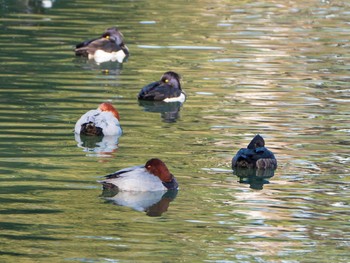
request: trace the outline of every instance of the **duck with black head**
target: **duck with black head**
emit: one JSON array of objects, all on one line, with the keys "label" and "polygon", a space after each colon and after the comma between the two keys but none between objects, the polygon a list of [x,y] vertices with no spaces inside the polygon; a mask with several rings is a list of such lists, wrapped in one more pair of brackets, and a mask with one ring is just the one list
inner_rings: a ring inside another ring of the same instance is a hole
[{"label": "duck with black head", "polygon": [[76,56],[80,56],[87,57],[90,59],[94,59],[97,63],[100,63],[108,61],[117,61],[121,64],[128,55],[129,55],[129,51],[127,47],[124,43],[124,38],[122,33],[115,27],[111,27],[106,30],[100,37],[90,40],[85,41],[76,45],[75,52]]},{"label": "duck with black head", "polygon": [[172,71],[169,71],[164,73],[159,81],[153,82],[147,85],[142,88],[138,95],[139,100],[157,101],[172,102],[179,102],[183,103],[186,99],[185,92],[182,90],[180,80],[180,75]]},{"label": "duck with black head", "polygon": [[239,168],[247,168],[268,169],[277,169],[277,161],[273,153],[265,147],[265,142],[263,137],[258,134],[252,140],[246,148],[241,148],[233,158],[232,161],[232,169]]}]

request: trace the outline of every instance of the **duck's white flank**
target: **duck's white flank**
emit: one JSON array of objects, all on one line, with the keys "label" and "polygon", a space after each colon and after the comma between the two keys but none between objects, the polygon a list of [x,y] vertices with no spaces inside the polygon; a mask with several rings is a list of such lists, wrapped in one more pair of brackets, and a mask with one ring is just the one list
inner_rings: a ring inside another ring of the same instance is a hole
[{"label": "duck's white flank", "polygon": [[168,190],[163,184],[159,177],[152,174],[148,172],[144,166],[137,166],[135,167],[127,168],[117,172],[127,171],[122,173],[116,178],[106,179],[99,182],[101,183],[109,183],[113,184],[118,187],[119,191],[164,191]]},{"label": "duck's white flank", "polygon": [[182,92],[180,93],[182,94],[178,97],[167,98],[162,101],[167,102],[181,102],[181,103],[185,102],[186,98],[185,94]]},{"label": "duck's white flank", "polygon": [[101,63],[109,61],[113,61],[111,62],[117,61],[121,64],[126,56],[126,55],[123,50],[120,50],[116,52],[106,52],[102,50],[96,50],[93,56],[89,54],[89,59],[94,59],[96,63]]}]

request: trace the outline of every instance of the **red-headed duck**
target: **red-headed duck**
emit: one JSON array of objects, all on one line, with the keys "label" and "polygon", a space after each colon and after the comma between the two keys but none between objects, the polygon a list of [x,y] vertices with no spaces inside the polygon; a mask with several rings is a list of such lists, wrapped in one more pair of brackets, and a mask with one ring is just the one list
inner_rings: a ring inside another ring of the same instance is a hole
[{"label": "red-headed duck", "polygon": [[175,178],[169,171],[167,167],[164,162],[156,158],[154,158],[147,161],[145,165],[136,166],[123,169],[111,174],[105,176],[106,179],[98,182],[102,183],[104,188],[112,188],[117,187],[119,191],[163,191],[170,190],[178,188],[178,184]]},{"label": "red-headed duck", "polygon": [[114,108],[112,104],[106,102],[99,105],[99,107],[95,110],[91,110],[82,115],[75,125],[75,133],[85,135],[104,136],[108,136],[110,135],[115,136],[119,136],[122,134],[122,130],[120,126],[119,119],[119,115],[118,111]]}]

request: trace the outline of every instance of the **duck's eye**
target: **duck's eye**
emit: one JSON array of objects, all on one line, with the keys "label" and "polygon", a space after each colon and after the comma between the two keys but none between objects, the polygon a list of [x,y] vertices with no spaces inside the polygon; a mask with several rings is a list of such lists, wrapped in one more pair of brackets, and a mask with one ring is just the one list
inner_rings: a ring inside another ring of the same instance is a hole
[{"label": "duck's eye", "polygon": [[167,83],[170,81],[167,79],[165,79],[164,82]]},{"label": "duck's eye", "polygon": [[111,37],[108,35],[104,37],[107,39],[109,39]]}]

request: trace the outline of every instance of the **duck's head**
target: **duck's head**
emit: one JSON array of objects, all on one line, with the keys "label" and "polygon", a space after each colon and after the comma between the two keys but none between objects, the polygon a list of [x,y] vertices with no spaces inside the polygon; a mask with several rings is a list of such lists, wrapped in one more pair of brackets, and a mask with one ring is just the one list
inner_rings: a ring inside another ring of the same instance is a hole
[{"label": "duck's head", "polygon": [[249,149],[255,149],[260,147],[264,147],[265,146],[265,142],[263,138],[258,133],[252,140],[247,147]]},{"label": "duck's head", "polygon": [[164,162],[159,159],[155,158],[148,160],[145,165],[146,170],[150,173],[154,175],[159,177],[161,181],[166,183],[171,181],[173,178],[173,176],[169,171],[167,167]]},{"label": "duck's head", "polygon": [[123,49],[123,48],[127,50],[127,49],[124,43],[124,37],[122,33],[116,28],[118,27],[112,27],[110,28],[109,28],[103,33],[101,37],[109,40],[114,42],[115,44],[119,46]]},{"label": "duck's head", "polygon": [[172,71],[168,71],[163,74],[160,80],[160,84],[166,84],[171,86],[172,87],[181,89],[180,79],[181,79],[180,75]]},{"label": "duck's head", "polygon": [[104,102],[99,105],[98,109],[102,111],[111,112],[119,121],[120,119],[119,114],[118,112],[112,104],[107,102]]}]

